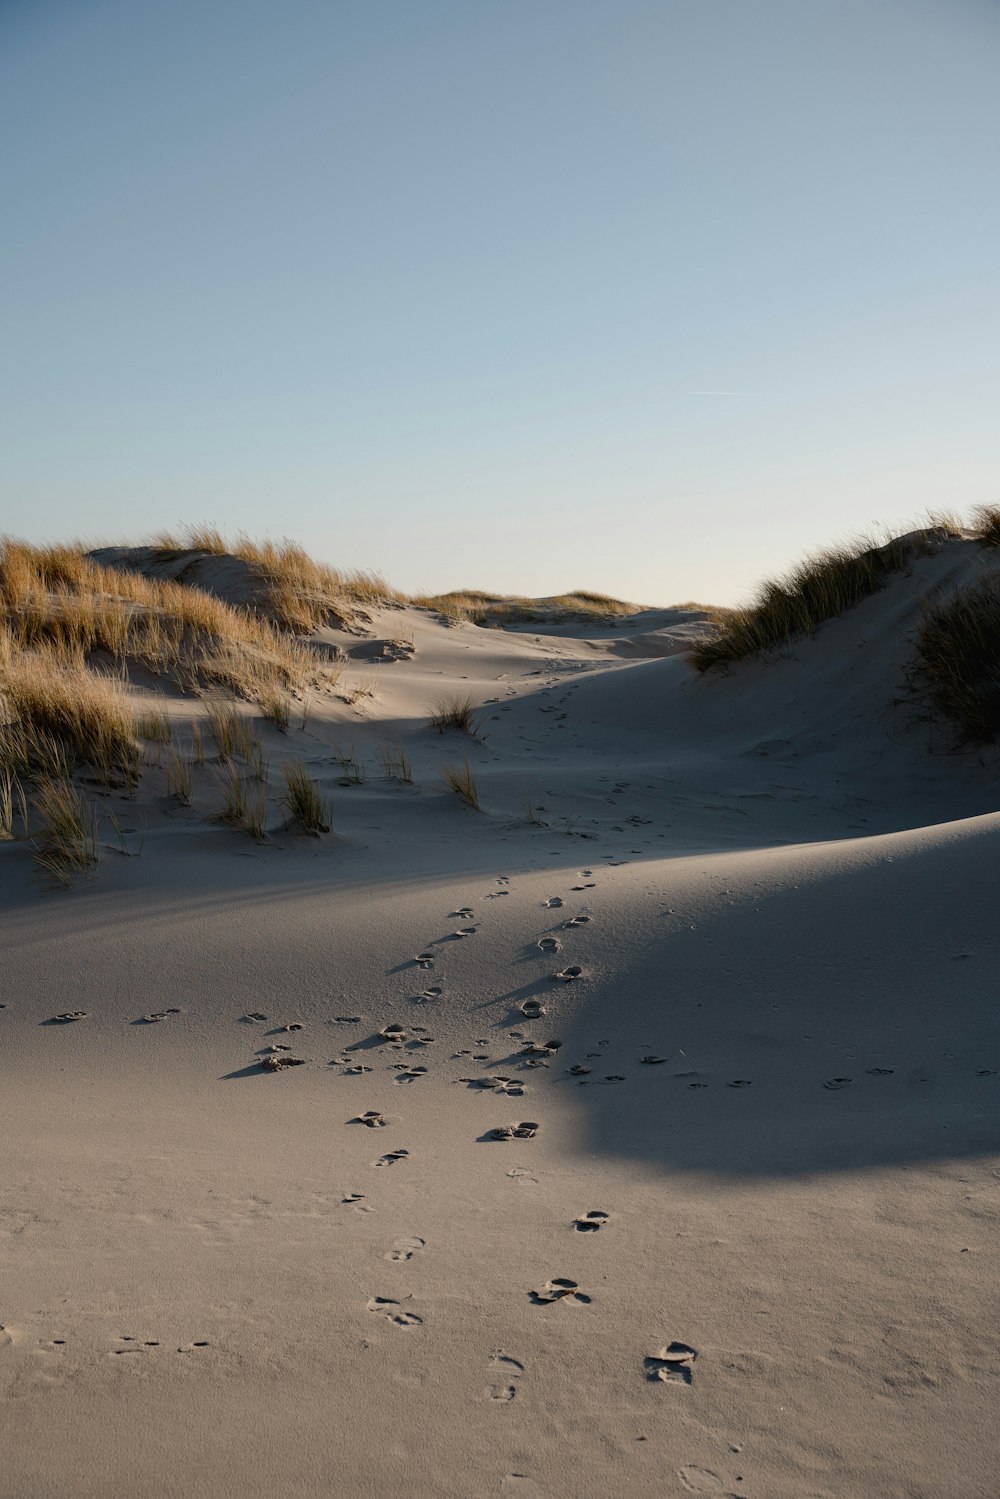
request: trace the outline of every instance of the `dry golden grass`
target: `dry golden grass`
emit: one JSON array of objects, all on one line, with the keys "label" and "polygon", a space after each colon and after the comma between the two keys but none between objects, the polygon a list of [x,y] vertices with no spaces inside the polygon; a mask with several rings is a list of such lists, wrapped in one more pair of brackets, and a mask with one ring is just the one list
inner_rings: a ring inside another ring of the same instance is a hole
[{"label": "dry golden grass", "polygon": [[68,886],[75,875],[88,872],[98,864],[99,854],[97,815],[92,804],[84,800],[76,786],[67,778],[44,781],[38,786],[33,798],[33,806],[41,821],[40,829],[34,838],[36,861],[60,884]]},{"label": "dry golden grass", "polygon": [[895,537],[883,542],[869,536],[839,548],[831,548],[801,563],[782,579],[764,582],[751,606],[727,612],[714,636],[694,644],[689,659],[699,672],[725,667],[788,644],[797,637],[813,634],[817,628],[883,587],[892,575],[906,567],[918,556],[926,554],[951,531],[937,525],[904,537]]},{"label": "dry golden grass", "polygon": [[926,605],[917,640],[915,675],[934,711],[953,722],[960,743],[992,743],[1000,732],[1000,578],[987,578]]},{"label": "dry golden grass", "polygon": [[991,548],[1000,548],[1000,505],[981,505],[975,510],[974,532],[975,538],[984,546]]},{"label": "dry golden grass", "polygon": [[151,580],[135,572],[101,566],[70,548],[38,548],[8,539],[0,540],[0,621],[15,644],[24,650],[44,645],[74,656],[106,653],[120,668],[135,662],[158,674],[169,674],[184,687],[219,686],[250,700],[281,689],[300,688],[318,674],[314,655],[263,619],[235,608],[201,590],[170,581]]},{"label": "dry golden grass", "polygon": [[461,798],[467,805],[480,812],[481,808],[475,776],[467,757],[461,765],[446,764],[442,769],[442,778],[447,788]]},{"label": "dry golden grass", "polygon": [[377,573],[363,570],[343,570],[315,561],[300,545],[288,539],[255,541],[243,534],[229,543],[216,528],[204,524],[185,528],[180,534],[160,533],[152,543],[163,555],[177,555],[190,551],[235,556],[250,565],[263,582],[261,609],[284,629],[305,633],[325,624],[341,622],[352,615],[355,605],[374,607],[405,604],[406,599]]},{"label": "dry golden grass", "polygon": [[507,624],[524,623],[551,624],[573,621],[602,623],[643,612],[644,606],[628,603],[603,594],[582,590],[542,599],[492,594],[477,590],[458,590],[446,594],[413,596],[408,601],[412,606],[432,611],[453,622],[467,621],[475,624],[498,627]]},{"label": "dry golden grass", "polygon": [[331,805],[324,800],[318,784],[310,778],[302,762],[297,761],[287,764],[283,769],[285,788],[280,800],[288,815],[289,825],[298,827],[302,832],[315,836],[329,832],[332,825]]},{"label": "dry golden grass", "polygon": [[475,704],[469,695],[441,696],[434,701],[428,723],[428,727],[436,729],[441,733],[448,729],[453,729],[467,734],[473,737],[479,737],[480,725],[475,715],[476,711]]}]

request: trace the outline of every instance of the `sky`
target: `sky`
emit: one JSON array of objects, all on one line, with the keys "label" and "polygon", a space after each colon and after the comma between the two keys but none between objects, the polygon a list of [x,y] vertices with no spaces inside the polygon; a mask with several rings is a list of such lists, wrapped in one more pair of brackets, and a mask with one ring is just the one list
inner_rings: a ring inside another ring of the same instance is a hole
[{"label": "sky", "polygon": [[581,586],[648,603],[737,601],[806,552],[878,524],[905,529],[930,509],[968,509],[1000,498],[1000,0],[171,0],[0,0],[0,530],[33,539],[131,539],[205,520],[230,533],[292,537],[328,563],[377,569],[408,592],[474,587],[543,595]]}]

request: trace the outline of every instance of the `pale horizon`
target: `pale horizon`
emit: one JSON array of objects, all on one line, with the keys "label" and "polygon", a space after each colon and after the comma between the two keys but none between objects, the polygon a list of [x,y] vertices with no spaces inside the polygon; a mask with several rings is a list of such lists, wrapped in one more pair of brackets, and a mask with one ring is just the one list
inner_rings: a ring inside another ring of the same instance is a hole
[{"label": "pale horizon", "polygon": [[375,569],[407,593],[474,587],[539,596],[581,587],[647,603],[737,602],[806,553],[872,528],[908,529],[934,508],[960,512],[996,499],[1000,208],[990,187],[1000,114],[995,82],[1000,12],[975,0],[852,0],[833,11],[777,0],[741,5],[557,0],[529,7],[470,7],[448,0],[367,8],[181,3],[169,9],[104,0],[85,6],[11,4],[0,19],[4,194],[3,529],[34,541],[132,539],[205,519],[230,535],[289,536],[332,565]]}]

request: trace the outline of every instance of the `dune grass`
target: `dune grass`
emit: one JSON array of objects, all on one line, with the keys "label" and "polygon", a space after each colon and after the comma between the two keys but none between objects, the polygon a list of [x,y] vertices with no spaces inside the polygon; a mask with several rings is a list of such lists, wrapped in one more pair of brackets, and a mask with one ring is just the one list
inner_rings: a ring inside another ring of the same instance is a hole
[{"label": "dune grass", "polygon": [[410,760],[402,743],[392,744],[386,743],[377,747],[376,756],[382,768],[385,779],[403,784],[412,784],[412,768]]},{"label": "dune grass", "polygon": [[41,827],[34,837],[35,858],[38,864],[61,885],[68,886],[76,875],[88,873],[99,863],[99,849],[97,815],[93,805],[85,800],[76,786],[66,777],[40,782],[32,798],[32,804],[40,819]]},{"label": "dune grass", "polygon": [[645,606],[628,603],[604,594],[581,590],[541,599],[532,599],[521,596],[507,596],[469,589],[434,595],[414,595],[408,601],[412,606],[435,612],[453,623],[465,621],[481,625],[499,627],[505,624],[528,623],[557,623],[575,620],[603,622],[640,613]]},{"label": "dune grass", "polygon": [[442,777],[447,789],[459,796],[467,805],[477,811],[482,811],[475,776],[467,757],[461,765],[447,764],[442,767]]},{"label": "dune grass", "polygon": [[814,634],[818,627],[882,588],[893,574],[905,568],[918,556],[930,553],[946,533],[943,526],[934,526],[913,534],[881,541],[866,535],[845,546],[828,549],[799,564],[785,578],[764,582],[751,606],[733,610],[725,617],[714,635],[693,645],[689,658],[699,672],[730,666],[765,652],[786,646],[796,638]]},{"label": "dune grass", "polygon": [[236,711],[230,703],[214,702],[209,706],[206,716],[207,725],[217,745],[220,755],[227,760],[236,757],[251,760],[259,743],[248,720]]},{"label": "dune grass", "polygon": [[169,674],[184,688],[221,687],[252,701],[263,693],[302,687],[319,672],[314,655],[263,618],[233,607],[199,589],[168,581],[148,579],[136,572],[98,565],[81,551],[70,547],[35,547],[7,538],[0,540],[0,623],[18,650],[33,650],[45,646],[71,659],[88,661],[100,652],[122,671],[134,662],[158,675]]},{"label": "dune grass", "polygon": [[1000,548],[1000,506],[994,505],[981,505],[975,510],[974,531],[975,538],[984,546],[988,548]]},{"label": "dune grass", "polygon": [[341,622],[353,612],[353,606],[381,607],[404,604],[405,598],[377,573],[366,570],[343,570],[314,560],[299,544],[288,539],[255,541],[243,533],[229,541],[214,527],[204,524],[184,528],[180,533],[160,533],[151,544],[166,557],[193,551],[219,556],[232,555],[249,564],[263,584],[261,607],[282,629],[305,633],[322,625]]},{"label": "dune grass", "polygon": [[451,729],[467,734],[472,737],[479,737],[480,727],[476,714],[476,705],[469,695],[452,695],[438,697],[431,706],[428,728],[438,729],[439,734]]},{"label": "dune grass", "polygon": [[285,788],[280,800],[288,815],[289,824],[312,836],[318,836],[331,830],[332,822],[332,810],[330,804],[325,802],[318,784],[311,778],[302,762],[297,761],[288,763],[283,769]]},{"label": "dune grass", "polygon": [[267,804],[266,786],[254,787],[251,783],[252,777],[230,759],[224,759],[219,767],[217,778],[222,797],[222,807],[216,815],[218,820],[230,826],[242,828],[259,841],[265,838],[266,832]]},{"label": "dune grass", "polygon": [[1000,578],[985,578],[946,597],[927,602],[917,637],[915,675],[932,709],[954,725],[959,744],[984,744],[994,742],[1000,732]]}]

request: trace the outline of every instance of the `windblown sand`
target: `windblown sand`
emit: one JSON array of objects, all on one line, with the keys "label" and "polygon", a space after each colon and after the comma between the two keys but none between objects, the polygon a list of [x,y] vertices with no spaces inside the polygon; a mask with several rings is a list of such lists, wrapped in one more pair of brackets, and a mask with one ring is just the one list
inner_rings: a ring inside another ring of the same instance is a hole
[{"label": "windblown sand", "polygon": [[[280,830],[264,845],[209,822],[211,766],[190,810],[170,805],[151,769],[138,802],[111,801],[128,828],[149,821],[141,859],[107,852],[96,876],[64,894],[41,891],[23,848],[1,849],[3,1152],[0,1239],[0,1493],[13,1499],[191,1496],[498,1496],[737,1495],[744,1499],[992,1499],[998,1490],[998,1184],[1000,1165],[997,757],[943,754],[943,740],[892,702],[912,609],[912,581],[904,578],[786,658],[699,682],[679,654],[686,622],[664,614],[577,636],[448,627],[413,610],[380,614],[367,638],[329,634],[376,696],[315,709],[305,728],[265,733],[272,765],[295,753],[334,797],[335,834],[315,842]],[[434,696],[466,691],[482,706],[482,741],[424,727]],[[439,769],[467,755],[479,782],[481,814],[442,789]],[[413,761],[414,786],[380,779],[377,745],[402,740]],[[341,787],[333,744],[369,767],[365,783]],[[414,647],[374,666],[382,641],[410,636]],[[304,1065],[267,1071],[266,1056],[303,1058]]]}]

